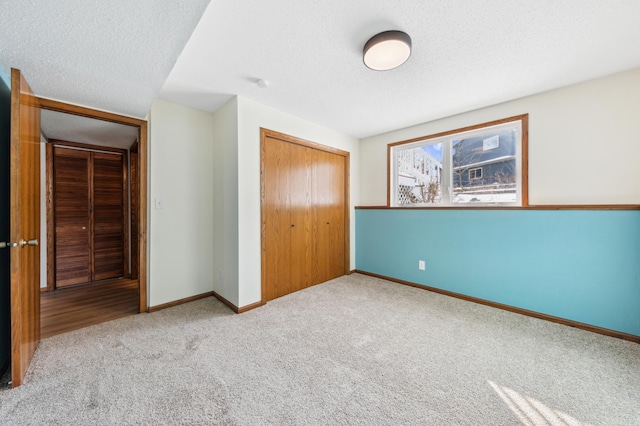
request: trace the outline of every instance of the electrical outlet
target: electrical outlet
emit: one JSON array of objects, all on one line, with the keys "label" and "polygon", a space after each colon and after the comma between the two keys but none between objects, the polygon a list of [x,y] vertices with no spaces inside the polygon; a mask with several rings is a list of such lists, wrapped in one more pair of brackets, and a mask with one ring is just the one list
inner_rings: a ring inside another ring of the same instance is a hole
[{"label": "electrical outlet", "polygon": [[419,260],[419,267],[418,265],[419,270],[426,270],[426,266],[425,261],[421,260]]}]

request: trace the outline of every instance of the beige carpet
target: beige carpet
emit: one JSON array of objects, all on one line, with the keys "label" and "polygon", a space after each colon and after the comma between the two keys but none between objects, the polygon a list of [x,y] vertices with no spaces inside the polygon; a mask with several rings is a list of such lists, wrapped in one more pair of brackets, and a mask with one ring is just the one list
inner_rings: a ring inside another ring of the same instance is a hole
[{"label": "beige carpet", "polygon": [[325,425],[425,424],[432,425],[512,425],[517,424],[586,425],[640,425],[640,345],[485,307],[420,290],[354,274],[282,298],[238,316],[212,298],[153,313],[121,319],[43,340],[25,382],[20,388],[0,391],[0,423],[9,425],[44,424],[134,424]]}]

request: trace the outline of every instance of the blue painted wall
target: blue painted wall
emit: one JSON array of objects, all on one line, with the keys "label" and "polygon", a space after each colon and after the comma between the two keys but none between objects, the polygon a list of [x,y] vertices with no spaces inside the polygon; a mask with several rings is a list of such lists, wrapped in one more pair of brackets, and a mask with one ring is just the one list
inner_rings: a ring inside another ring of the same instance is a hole
[{"label": "blue painted wall", "polygon": [[[356,269],[438,288],[567,319],[640,336],[640,211],[512,210],[358,210],[356,214]],[[418,270],[418,260],[426,260],[426,271]]]}]

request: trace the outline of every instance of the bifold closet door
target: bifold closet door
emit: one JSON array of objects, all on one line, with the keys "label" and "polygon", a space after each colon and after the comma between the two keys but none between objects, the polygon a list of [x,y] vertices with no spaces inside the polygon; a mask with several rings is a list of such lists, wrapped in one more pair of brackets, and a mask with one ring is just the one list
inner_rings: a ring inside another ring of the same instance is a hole
[{"label": "bifold closet door", "polygon": [[125,224],[124,214],[126,203],[124,185],[124,176],[125,168],[122,155],[89,151],[55,146],[53,150],[54,161],[53,204],[55,231],[54,239],[55,259],[55,288],[124,276]]},{"label": "bifold closet door", "polygon": [[313,165],[314,174],[313,179],[313,203],[314,207],[313,214],[313,273],[312,284],[318,284],[342,276],[345,272],[345,227],[345,190],[344,157],[326,152],[314,150]]},{"label": "bifold closet door", "polygon": [[315,165],[316,174],[314,179],[315,185],[313,192],[317,198],[315,204],[317,235],[315,247],[315,254],[317,270],[315,274],[317,278],[317,284],[345,275],[345,189],[344,160],[343,156],[317,150]]},{"label": "bifold closet door", "polygon": [[267,300],[271,300],[302,289],[312,285],[312,265],[313,261],[312,244],[312,178],[313,174],[312,159],[313,150],[307,147],[289,143],[266,137],[265,151],[267,168],[265,179],[265,212],[268,219],[265,221],[267,241],[265,255],[267,266],[266,282]]},{"label": "bifold closet door", "polygon": [[266,300],[271,300],[292,292],[291,285],[291,230],[292,226],[290,206],[290,185],[291,151],[290,144],[271,138],[267,137],[264,142],[262,155],[265,166],[264,173],[263,216],[264,236],[265,240],[263,246],[266,269],[265,279]]},{"label": "bifold closet door", "polygon": [[266,302],[345,274],[345,157],[322,150],[273,138],[266,136],[262,147],[263,177],[262,213],[263,239],[263,276]]},{"label": "bifold closet door", "polygon": [[54,209],[55,231],[55,264],[56,286],[62,287],[91,281],[91,225],[90,220],[91,198],[91,169],[90,152],[77,150],[63,149],[54,147],[54,188],[55,198]]},{"label": "bifold closet door", "polygon": [[313,173],[313,156],[316,151],[308,147],[289,143],[281,143],[288,146],[290,153],[289,186],[289,206],[291,225],[290,229],[291,233],[290,238],[291,249],[290,262],[291,267],[290,282],[290,292],[297,291],[313,285],[313,237],[312,233],[313,221],[313,199],[312,195]]},{"label": "bifold closet door", "polygon": [[124,209],[125,203],[123,187],[123,157],[117,154],[93,153],[93,270],[94,274],[93,281],[120,277],[124,275]]}]

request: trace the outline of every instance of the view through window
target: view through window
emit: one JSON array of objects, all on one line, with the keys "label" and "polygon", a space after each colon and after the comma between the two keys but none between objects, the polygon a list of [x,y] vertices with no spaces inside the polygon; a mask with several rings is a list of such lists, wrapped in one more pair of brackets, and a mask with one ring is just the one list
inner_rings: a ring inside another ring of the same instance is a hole
[{"label": "view through window", "polygon": [[391,177],[389,177],[390,200],[391,206],[401,206],[502,205],[526,205],[526,180],[527,116],[525,115],[416,139],[390,144],[389,155]]}]

